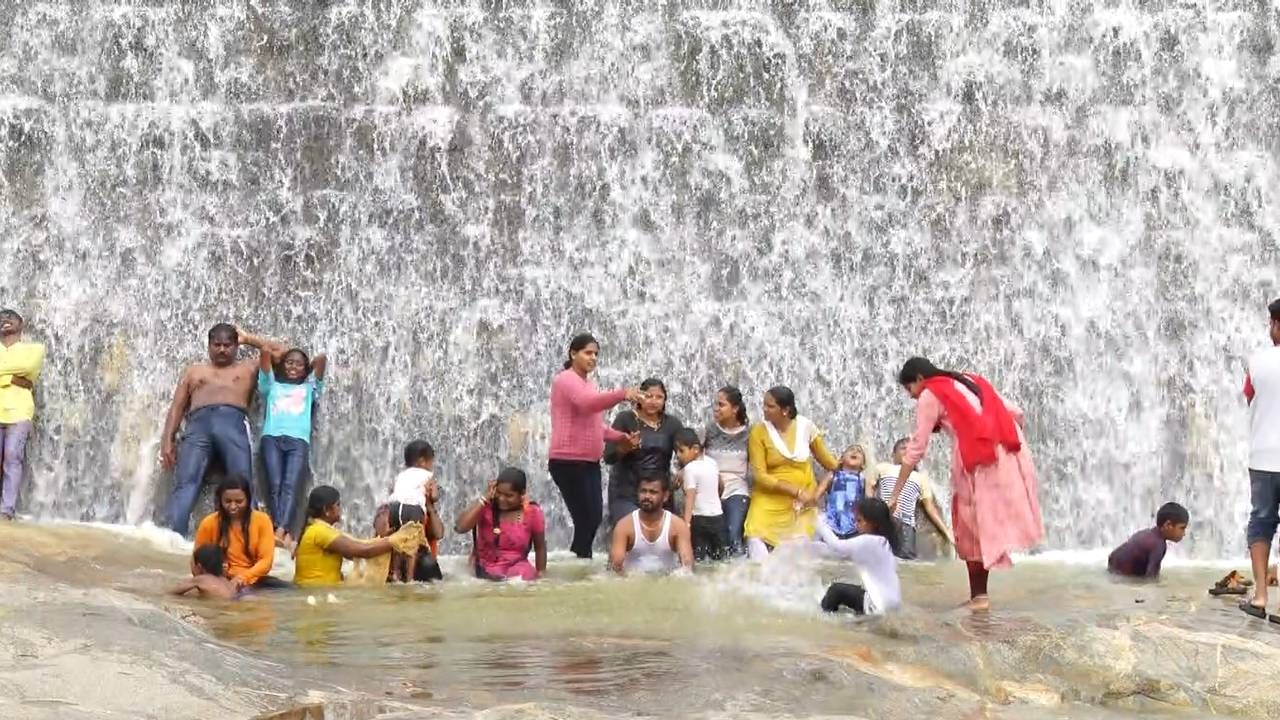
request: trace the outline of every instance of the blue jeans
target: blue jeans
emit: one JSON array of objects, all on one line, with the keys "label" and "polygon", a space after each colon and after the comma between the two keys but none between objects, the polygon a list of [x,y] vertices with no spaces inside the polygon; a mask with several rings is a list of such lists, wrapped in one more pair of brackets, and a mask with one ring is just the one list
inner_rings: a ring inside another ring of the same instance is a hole
[{"label": "blue jeans", "polygon": [[749,496],[743,495],[736,495],[722,500],[722,507],[728,531],[729,549],[730,554],[734,556],[742,556],[746,551],[743,534],[745,522],[749,506]]},{"label": "blue jeans", "polygon": [[266,475],[268,491],[268,506],[275,529],[284,529],[292,535],[297,493],[301,484],[309,474],[309,442],[289,436],[263,436],[260,443],[260,452]]},{"label": "blue jeans", "polygon": [[251,481],[253,477],[252,453],[247,418],[244,409],[229,405],[209,405],[192,410],[186,416],[184,433],[177,450],[177,459],[173,485],[167,512],[167,523],[172,530],[184,536],[188,533],[191,515],[199,496],[210,463],[216,453],[228,477],[237,476]]},{"label": "blue jeans", "polygon": [[1252,508],[1247,527],[1247,541],[1249,545],[1260,543],[1270,544],[1280,523],[1280,472],[1249,469]]},{"label": "blue jeans", "polygon": [[33,427],[32,421],[21,421],[11,424],[0,424],[0,446],[2,454],[2,464],[3,488],[0,492],[0,513],[12,517],[15,513],[24,476],[25,447]]}]

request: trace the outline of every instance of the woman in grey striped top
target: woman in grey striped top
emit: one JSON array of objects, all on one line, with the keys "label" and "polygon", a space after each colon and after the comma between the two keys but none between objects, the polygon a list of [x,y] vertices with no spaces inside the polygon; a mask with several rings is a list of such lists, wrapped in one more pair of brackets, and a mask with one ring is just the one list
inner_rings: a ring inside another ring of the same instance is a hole
[{"label": "woman in grey striped top", "polygon": [[722,506],[728,528],[731,554],[740,556],[746,553],[743,532],[750,497],[750,469],[747,456],[747,448],[749,424],[741,393],[735,386],[727,385],[717,392],[713,413],[713,421],[706,426],[703,438],[704,454],[716,461],[720,474]]}]

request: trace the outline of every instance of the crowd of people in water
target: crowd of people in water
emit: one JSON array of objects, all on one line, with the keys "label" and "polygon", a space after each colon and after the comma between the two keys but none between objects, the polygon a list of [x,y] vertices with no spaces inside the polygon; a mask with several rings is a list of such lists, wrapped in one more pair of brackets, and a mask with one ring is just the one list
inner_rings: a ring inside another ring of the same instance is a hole
[{"label": "crowd of people in water", "polygon": [[[917,403],[916,432],[895,442],[888,462],[874,463],[872,448],[861,442],[833,455],[817,423],[799,412],[794,392],[784,386],[771,387],[762,397],[762,421],[750,423],[741,391],[729,384],[716,391],[711,422],[695,430],[667,411],[667,389],[659,379],[648,378],[635,387],[600,390],[592,380],[601,347],[593,336],[583,333],[570,341],[563,367],[551,381],[548,471],[572,519],[571,551],[580,558],[592,558],[599,529],[607,517],[608,566],[620,574],[690,571],[694,565],[745,557],[759,561],[784,544],[802,543],[827,557],[852,561],[860,583],[835,583],[822,603],[828,610],[847,605],[859,613],[888,611],[901,603],[896,561],[915,558],[917,519],[927,519],[970,568],[970,608],[987,606],[987,572],[1011,565],[1010,554],[1034,546],[1043,536],[1032,460],[1022,432],[1022,413],[980,376],[943,370],[920,357],[904,364],[898,381]],[[215,494],[215,510],[196,527],[193,579],[175,590],[227,595],[284,584],[269,574],[277,545],[294,553],[293,585],[308,587],[342,583],[343,561],[385,557],[387,581],[428,581],[442,578],[436,552],[445,532],[434,473],[435,451],[427,440],[414,440],[404,447],[404,468],[391,482],[368,541],[340,533],[341,498],[332,486],[316,486],[307,499],[304,523],[294,539],[294,497],[308,473],[312,407],[324,393],[325,359],[222,323],[209,330],[209,361],[185,369],[166,418],[160,458],[176,471],[167,516],[169,527],[185,535],[196,499],[213,459],[227,471]],[[528,500],[526,472],[508,466],[455,518],[454,531],[472,536],[471,568],[479,579],[535,581],[547,571],[546,518],[539,505]],[[928,476],[918,469],[934,432],[945,432],[954,439],[952,525],[939,513]],[[264,413],[259,449],[266,477],[266,512],[253,507],[252,452],[246,413],[255,388],[263,397]],[[258,349],[258,357],[237,361],[240,345]],[[607,423],[605,412],[624,405]],[[225,577],[225,586],[205,577]],[[607,486],[601,464],[609,466]]]},{"label": "crowd of people in water", "polygon": [[[833,454],[818,423],[800,413],[794,392],[781,384],[763,393],[761,421],[750,423],[741,391],[729,384],[715,392],[711,421],[701,428],[687,426],[666,410],[667,392],[661,380],[649,378],[634,387],[600,390],[593,382],[601,344],[588,333],[574,337],[550,388],[549,473],[572,519],[572,553],[591,559],[600,527],[607,516],[608,567],[619,574],[689,572],[696,564],[766,558],[780,547],[801,544],[824,557],[851,562],[859,581],[832,583],[820,605],[829,612],[847,606],[857,613],[884,613],[902,604],[897,562],[916,558],[918,521],[928,520],[968,569],[971,610],[989,607],[988,573],[1012,566],[1012,554],[1038,546],[1044,535],[1033,458],[1025,440],[1023,411],[978,374],[944,370],[920,356],[905,361],[896,380],[915,402],[914,432],[894,442],[888,461],[876,463],[865,441]],[[310,490],[300,528],[294,526],[296,494],[310,476],[311,412],[324,393],[326,358],[219,323],[208,332],[208,360],[184,369],[165,422],[159,459],[175,472],[165,520],[172,530],[186,536],[196,501],[214,461],[226,472],[214,491],[214,511],[197,523],[189,578],[173,591],[229,599],[257,589],[329,586],[343,582],[344,561],[365,561],[363,579],[404,582],[441,580],[437,546],[447,530],[439,511],[434,447],[416,438],[403,448],[404,467],[390,482],[368,539],[341,533],[342,503],[338,489],[322,484]],[[1250,467],[1254,508],[1247,528],[1256,582],[1228,575],[1214,594],[1255,592],[1240,609],[1265,618],[1267,560],[1280,509],[1280,313],[1279,300],[1270,306],[1272,347],[1250,358],[1246,387],[1253,438]],[[526,472],[507,466],[454,518],[453,531],[471,537],[470,567],[480,579],[535,581],[547,572],[546,517],[529,497]],[[12,518],[21,482],[22,451],[35,412],[32,392],[45,353],[42,344],[21,342],[22,320],[14,311],[0,310],[0,433],[4,448],[1,516]],[[1138,532],[1109,556],[1109,571],[1122,576],[1158,577],[1168,542],[1182,541],[1190,519],[1186,507],[1169,502],[1157,511],[1155,526]],[[951,523],[940,516],[929,477],[918,468],[937,432],[950,438]],[[267,491],[264,504],[254,503],[251,436],[247,413],[255,390],[263,397],[264,415],[259,446]],[[278,547],[293,554],[295,569],[290,583],[270,574]],[[259,350],[256,358],[237,359],[242,345]],[[606,424],[605,412],[624,405]],[[607,491],[601,464],[609,466]]]}]

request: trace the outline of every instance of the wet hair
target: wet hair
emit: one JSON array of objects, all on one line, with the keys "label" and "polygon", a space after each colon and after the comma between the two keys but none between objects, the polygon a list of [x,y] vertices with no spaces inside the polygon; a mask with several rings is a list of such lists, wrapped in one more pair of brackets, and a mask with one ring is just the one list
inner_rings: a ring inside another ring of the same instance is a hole
[{"label": "wet hair", "polygon": [[697,431],[692,428],[685,427],[677,431],[673,438],[675,447],[701,447],[701,440],[698,435]]},{"label": "wet hair", "polygon": [[981,402],[982,397],[980,389],[973,380],[961,373],[953,371],[940,369],[933,365],[928,359],[921,357],[912,357],[905,362],[898,376],[899,383],[904,387],[918,380],[942,376],[951,378],[962,384],[974,394]]},{"label": "wet hair", "polygon": [[1168,502],[1161,506],[1157,512],[1156,517],[1156,526],[1160,527],[1167,523],[1172,523],[1175,525],[1181,525],[1189,523],[1189,513],[1187,509],[1181,505],[1175,502]]},{"label": "wet hair", "polygon": [[414,467],[419,460],[433,460],[435,456],[434,448],[425,440],[418,439],[410,442],[405,447],[403,453],[405,467]]},{"label": "wet hair", "polygon": [[246,499],[245,510],[240,523],[243,543],[247,553],[253,554],[253,545],[250,540],[250,522],[253,511],[252,500],[252,490],[250,482],[245,478],[238,475],[227,475],[218,485],[215,492],[215,505],[218,518],[218,534],[217,539],[218,545],[224,552],[228,548],[230,537],[232,519],[223,506],[223,496],[227,491],[238,490],[242,491]]},{"label": "wet hair", "polygon": [[192,556],[195,564],[209,574],[216,576],[224,576],[224,553],[222,548],[215,544],[205,544],[196,548]]},{"label": "wet hair", "polygon": [[654,378],[647,378],[640,383],[639,390],[644,392],[654,388],[660,389],[664,396],[663,406],[660,414],[665,415],[666,407],[666,397],[668,393],[664,383],[660,379]]},{"label": "wet hair", "polygon": [[749,424],[748,417],[743,399],[742,393],[736,386],[730,385],[726,385],[719,389],[718,393],[723,394],[730,405],[736,407],[736,418],[739,423],[744,426]]},{"label": "wet hair", "polygon": [[[514,491],[523,496],[527,488],[527,476],[524,471],[514,467],[505,467],[499,473],[496,479],[496,485],[509,485]],[[490,503],[492,517],[493,533],[496,535],[500,534],[500,510],[496,501]]]},{"label": "wet hair", "polygon": [[0,317],[12,317],[20,323],[24,322],[22,317],[17,311],[7,308],[3,308],[5,309],[0,309]]},{"label": "wet hair", "polygon": [[569,369],[572,365],[572,358],[573,354],[580,351],[593,344],[598,346],[599,344],[595,337],[589,333],[581,333],[573,337],[569,345],[568,354],[564,363],[564,369]]},{"label": "wet hair", "polygon": [[892,451],[896,453],[900,447],[904,449],[909,442],[909,437],[901,437],[894,442],[892,446]]},{"label": "wet hair", "polygon": [[309,494],[306,509],[306,517],[308,522],[321,518],[330,507],[340,502],[340,492],[332,486],[322,485],[313,488]]},{"label": "wet hair", "polygon": [[896,554],[900,546],[900,538],[887,505],[883,500],[873,497],[864,497],[857,500],[854,506],[855,513],[871,525],[871,534],[882,536],[887,540],[892,551]]},{"label": "wet hair", "polygon": [[770,388],[766,392],[784,412],[790,418],[795,419],[798,415],[794,394],[791,389],[785,386],[778,385]]},{"label": "wet hair", "polygon": [[636,485],[637,490],[641,484],[656,482],[660,484],[662,490],[669,492],[671,489],[671,485],[669,477],[662,475],[640,477],[637,481]]},{"label": "wet hair", "polygon": [[[1280,322],[1280,299],[1277,299],[1269,304],[1268,309],[1271,321]],[[11,312],[10,310],[5,312]]]},{"label": "wet hair", "polygon": [[[311,361],[309,356],[303,349],[294,347],[290,349],[282,356],[281,361],[275,366],[275,376],[277,382],[292,384],[300,384],[305,382],[311,371]],[[284,362],[292,355],[297,355],[301,357],[304,367],[303,377],[296,380],[288,379],[284,372]]]},{"label": "wet hair", "polygon": [[227,323],[218,323],[211,327],[208,333],[208,341],[213,342],[217,336],[229,336],[233,342],[239,341],[239,336],[235,327]]}]

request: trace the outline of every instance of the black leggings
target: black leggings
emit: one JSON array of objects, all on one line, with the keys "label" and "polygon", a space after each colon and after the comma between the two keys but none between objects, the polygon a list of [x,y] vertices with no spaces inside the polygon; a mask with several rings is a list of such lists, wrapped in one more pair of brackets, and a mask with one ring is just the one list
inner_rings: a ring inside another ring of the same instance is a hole
[{"label": "black leggings", "polygon": [[570,549],[579,558],[591,558],[594,540],[603,518],[603,502],[601,469],[598,462],[551,459],[548,464],[550,475],[560,492],[567,509],[571,516],[574,529]]},{"label": "black leggings", "polygon": [[851,608],[857,615],[865,615],[865,590],[860,585],[836,582],[829,587],[821,603],[822,609],[827,612],[837,612],[843,605]]}]

